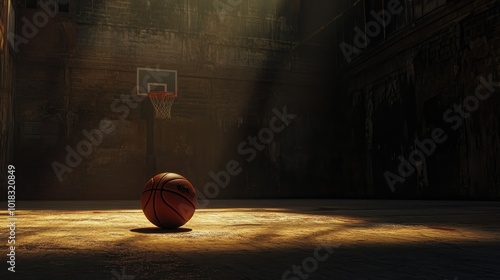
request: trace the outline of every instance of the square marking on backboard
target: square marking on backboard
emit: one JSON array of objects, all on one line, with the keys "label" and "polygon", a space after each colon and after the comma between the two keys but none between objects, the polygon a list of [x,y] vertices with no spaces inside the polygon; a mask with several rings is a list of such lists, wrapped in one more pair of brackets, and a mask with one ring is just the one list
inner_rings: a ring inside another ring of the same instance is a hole
[{"label": "square marking on backboard", "polygon": [[177,70],[168,70],[148,68],[137,68],[137,95],[147,95],[151,91],[164,91],[173,92],[177,93]]}]

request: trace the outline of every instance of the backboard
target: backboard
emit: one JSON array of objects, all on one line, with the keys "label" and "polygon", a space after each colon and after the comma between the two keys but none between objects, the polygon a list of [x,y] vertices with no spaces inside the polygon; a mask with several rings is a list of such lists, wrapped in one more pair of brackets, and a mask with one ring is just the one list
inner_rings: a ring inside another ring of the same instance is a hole
[{"label": "backboard", "polygon": [[177,93],[177,70],[168,70],[148,68],[137,68],[137,95],[142,96],[147,96],[149,92],[168,92]]}]

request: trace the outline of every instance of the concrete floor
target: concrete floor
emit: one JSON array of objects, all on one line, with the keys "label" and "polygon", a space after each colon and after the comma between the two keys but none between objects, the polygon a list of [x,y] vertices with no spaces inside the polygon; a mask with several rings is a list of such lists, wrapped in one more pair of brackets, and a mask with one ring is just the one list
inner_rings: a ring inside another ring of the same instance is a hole
[{"label": "concrete floor", "polygon": [[[7,272],[5,253],[0,279],[107,279],[123,280],[144,279],[390,279],[500,279],[500,202],[383,201],[345,200],[232,200],[228,201],[212,201],[207,209],[198,209],[191,221],[179,230],[159,230],[154,228],[143,215],[138,201],[51,201],[39,202],[21,201],[17,203],[16,256],[16,273]],[[3,228],[1,238],[7,240],[7,229]]]}]

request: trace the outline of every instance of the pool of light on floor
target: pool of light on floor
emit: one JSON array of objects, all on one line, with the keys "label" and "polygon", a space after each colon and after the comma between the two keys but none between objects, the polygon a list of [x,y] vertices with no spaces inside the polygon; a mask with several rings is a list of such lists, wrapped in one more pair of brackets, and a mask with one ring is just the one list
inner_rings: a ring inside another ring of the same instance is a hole
[{"label": "pool of light on floor", "polygon": [[496,232],[482,228],[444,224],[440,225],[421,224],[410,221],[403,223],[385,223],[346,215],[305,213],[283,208],[222,208],[218,209],[199,209],[193,218],[184,227],[191,231],[150,233],[139,229],[154,229],[140,209],[112,210],[18,210],[17,235],[20,248],[52,248],[105,249],[124,242],[129,246],[148,248],[175,248],[179,251],[194,251],[198,250],[221,251],[240,249],[252,251],[257,250],[303,246],[307,244],[349,244],[353,245],[386,244],[419,244],[427,242],[499,242],[500,238]]}]

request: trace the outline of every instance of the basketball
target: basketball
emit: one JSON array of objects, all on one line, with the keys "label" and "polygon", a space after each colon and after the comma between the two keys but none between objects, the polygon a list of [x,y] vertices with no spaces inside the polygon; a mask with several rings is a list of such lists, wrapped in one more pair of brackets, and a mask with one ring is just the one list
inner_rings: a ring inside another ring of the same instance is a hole
[{"label": "basketball", "polygon": [[184,177],[175,173],[162,173],[156,175],[147,182],[142,193],[141,200],[142,210],[149,221],[158,227],[170,229],[177,228],[187,223],[193,216],[197,205],[195,189],[191,183]]}]

